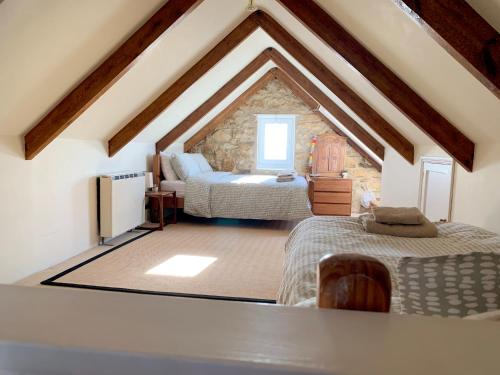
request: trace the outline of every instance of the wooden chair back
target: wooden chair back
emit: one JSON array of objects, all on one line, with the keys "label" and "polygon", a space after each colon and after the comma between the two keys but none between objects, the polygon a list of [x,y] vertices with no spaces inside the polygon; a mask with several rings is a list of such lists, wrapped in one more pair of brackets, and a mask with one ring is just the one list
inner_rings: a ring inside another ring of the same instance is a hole
[{"label": "wooden chair back", "polygon": [[390,308],[391,292],[391,281],[390,274],[385,265],[376,259],[358,254],[340,254],[338,255],[328,255],[322,258],[318,266],[318,287],[317,306],[323,308],[329,308],[378,312],[388,312]]}]

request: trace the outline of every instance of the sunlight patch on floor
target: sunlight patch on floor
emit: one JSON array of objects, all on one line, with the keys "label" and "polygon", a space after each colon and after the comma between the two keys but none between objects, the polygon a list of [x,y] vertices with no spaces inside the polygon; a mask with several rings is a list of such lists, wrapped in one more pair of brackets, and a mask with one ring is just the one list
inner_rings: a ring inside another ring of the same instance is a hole
[{"label": "sunlight patch on floor", "polygon": [[195,277],[218,259],[214,257],[199,256],[185,255],[175,255],[164,262],[152,268],[145,273],[151,275],[182,277]]}]

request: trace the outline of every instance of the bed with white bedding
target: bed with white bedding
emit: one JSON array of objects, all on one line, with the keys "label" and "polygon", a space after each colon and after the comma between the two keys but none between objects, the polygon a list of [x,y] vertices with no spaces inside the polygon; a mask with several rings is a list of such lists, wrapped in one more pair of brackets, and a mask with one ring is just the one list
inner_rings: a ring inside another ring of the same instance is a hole
[{"label": "bed with white bedding", "polygon": [[391,311],[400,312],[401,308],[398,293],[398,284],[397,269],[398,261],[403,257],[426,257],[456,254],[468,254],[472,252],[491,252],[500,254],[500,237],[493,233],[470,225],[455,223],[438,223],[438,238],[406,238],[366,233],[357,218],[345,217],[314,217],[305,220],[298,224],[291,233],[285,248],[284,273],[277,300],[278,303],[289,305],[314,306],[316,301],[317,286],[316,273],[317,264],[322,257],[327,254],[356,253],[374,257],[384,263],[390,272],[393,286],[393,297],[391,305]]},{"label": "bed with white bedding", "polygon": [[173,153],[169,155],[162,153],[155,163],[153,169],[158,171],[155,178],[161,180],[160,187],[163,191],[176,191],[178,198],[182,198],[182,205],[177,205],[184,208],[184,212],[191,215],[210,218],[214,217],[227,218],[273,220],[299,220],[312,216],[310,204],[308,197],[308,184],[304,177],[298,176],[292,181],[278,183],[275,175],[262,175],[234,174],[230,172],[214,172],[202,154]]},{"label": "bed with white bedding", "polygon": [[312,216],[307,191],[307,182],[303,176],[297,176],[294,181],[284,182],[277,182],[276,176],[268,175],[241,175],[228,172],[206,172],[190,177],[186,182],[186,187],[184,211],[189,214],[208,218],[213,217],[248,219],[275,220],[300,220]]}]

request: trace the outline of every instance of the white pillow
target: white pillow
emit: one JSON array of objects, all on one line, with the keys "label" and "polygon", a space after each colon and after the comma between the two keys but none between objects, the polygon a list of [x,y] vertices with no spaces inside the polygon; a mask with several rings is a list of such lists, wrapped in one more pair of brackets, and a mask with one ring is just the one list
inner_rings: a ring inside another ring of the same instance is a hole
[{"label": "white pillow", "polygon": [[160,152],[161,169],[166,180],[169,181],[175,181],[179,180],[178,176],[177,175],[172,167],[171,162],[171,154],[163,153],[165,152]]},{"label": "white pillow", "polygon": [[192,154],[186,153],[176,153],[172,155],[170,160],[173,168],[177,175],[181,180],[186,181],[190,177],[200,174],[202,172],[196,157]]},{"label": "white pillow", "polygon": [[213,172],[213,170],[212,168],[206,159],[203,154],[199,153],[194,153],[196,154],[192,154],[199,166],[202,173],[209,172]]}]

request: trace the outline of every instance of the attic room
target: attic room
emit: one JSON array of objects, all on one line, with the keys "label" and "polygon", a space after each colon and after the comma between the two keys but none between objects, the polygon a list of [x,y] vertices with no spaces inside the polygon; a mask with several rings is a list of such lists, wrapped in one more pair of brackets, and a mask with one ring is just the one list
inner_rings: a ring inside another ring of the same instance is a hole
[{"label": "attic room", "polygon": [[500,301],[500,201],[497,185],[500,175],[500,0],[0,0],[0,165],[4,175],[0,183],[0,297],[0,374],[96,373],[186,373],[489,374],[500,372],[495,349],[499,341]]}]

